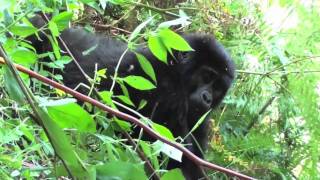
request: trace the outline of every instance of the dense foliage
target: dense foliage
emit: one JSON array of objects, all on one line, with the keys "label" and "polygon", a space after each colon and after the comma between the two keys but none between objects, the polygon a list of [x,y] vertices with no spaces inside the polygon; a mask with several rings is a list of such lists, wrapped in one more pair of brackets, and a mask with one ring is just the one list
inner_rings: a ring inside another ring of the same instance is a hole
[{"label": "dense foliage", "polygon": [[[316,1],[308,3],[290,0],[266,2],[242,0],[230,1],[226,0],[206,1],[177,1],[85,0],[60,1],[56,0],[36,0],[28,1],[0,0],[0,42],[11,60],[60,82],[62,77],[47,70],[43,67],[62,68],[71,61],[70,57],[60,55],[58,46],[54,47],[52,53],[37,55],[32,46],[22,39],[40,30],[31,26],[27,19],[37,12],[41,11],[55,15],[47,27],[52,34],[52,43],[56,42],[60,31],[68,26],[69,20],[75,25],[84,26],[88,29],[110,34],[127,41],[131,50],[138,44],[147,42],[149,47],[158,58],[165,62],[171,48],[189,50],[189,46],[172,30],[187,32],[202,31],[214,34],[229,50],[237,66],[237,80],[223,103],[215,112],[212,118],[212,136],[206,158],[214,163],[260,179],[319,179],[320,169],[319,159],[320,151],[320,115],[319,111],[320,79],[320,4]],[[56,89],[50,88],[20,72],[22,81],[31,91],[20,90],[19,80],[9,67],[0,65],[0,179],[24,178],[33,179],[64,176],[96,179],[103,179],[109,176],[137,179],[146,179],[149,173],[143,170],[143,164],[136,147],[132,147],[119,132],[130,132],[132,125],[115,117],[111,118],[101,111],[86,103],[81,105],[76,104],[75,100]],[[181,178],[180,170],[164,171],[168,158],[160,155],[167,147],[159,141],[151,142],[140,140],[134,140],[162,179],[176,179]],[[140,77],[129,76],[124,78],[115,78],[118,84],[124,81],[129,85],[140,88],[154,88],[154,83]],[[147,75],[154,80],[156,75],[147,60],[142,56],[139,61]],[[146,121],[161,135],[174,139],[168,129],[163,126]],[[98,92],[106,104],[115,108],[111,91]],[[131,102],[127,95],[113,98],[131,107]],[[98,72],[92,81],[98,84],[107,69]],[[48,63],[41,63],[36,59],[47,56],[56,61]],[[210,171],[209,174],[213,179],[226,177],[221,173]],[[159,42],[165,39],[167,44],[163,48]],[[142,101],[135,110],[143,107],[146,102]],[[178,42],[169,41],[173,36]],[[63,9],[68,12],[58,12]]]}]

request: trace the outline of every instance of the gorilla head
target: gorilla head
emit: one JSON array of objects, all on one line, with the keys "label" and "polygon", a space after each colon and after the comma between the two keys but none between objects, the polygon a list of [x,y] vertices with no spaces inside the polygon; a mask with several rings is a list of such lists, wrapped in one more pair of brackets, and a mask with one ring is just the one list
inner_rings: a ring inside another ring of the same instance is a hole
[{"label": "gorilla head", "polygon": [[[210,115],[207,116],[205,121],[192,133],[194,137],[185,137],[190,131],[196,123],[205,113],[214,108],[221,102],[229,89],[235,76],[235,71],[233,62],[221,44],[218,43],[212,35],[201,34],[182,35],[194,50],[187,52],[175,52],[173,57],[169,58],[169,65],[164,69],[157,69],[157,65],[154,66],[158,76],[158,87],[149,99],[149,106],[154,107],[153,111],[149,110],[143,114],[151,116],[153,121],[164,124],[173,132],[175,136],[185,138],[184,143],[186,143],[188,148],[198,156],[203,157],[202,153],[206,148],[208,140],[208,133],[210,129],[208,120]],[[181,167],[187,179],[197,179],[204,175],[197,166],[184,157],[182,163],[175,162],[171,161],[168,168]],[[150,57],[150,60],[155,59]],[[149,54],[145,52],[142,54]],[[196,144],[200,145],[199,148]]]},{"label": "gorilla head", "polygon": [[[147,47],[139,47],[135,51],[145,56],[151,63],[155,71],[157,78],[157,88],[149,91],[141,91],[127,86],[131,101],[137,106],[142,99],[147,100],[147,104],[143,109],[139,110],[140,113],[156,122],[164,125],[170,129],[175,137],[182,137],[190,150],[198,156],[203,157],[202,150],[206,148],[208,140],[209,122],[208,124],[209,114],[204,122],[192,133],[192,136],[185,137],[194,126],[201,116],[220,103],[231,85],[234,78],[234,67],[233,63],[223,47],[217,42],[213,36],[205,34],[189,34],[182,37],[190,44],[194,51],[184,52],[174,51],[172,56],[168,56],[168,65],[158,60]],[[62,31],[61,36],[67,46],[79,64],[89,76],[93,77],[96,69],[107,68],[107,75],[109,78],[103,80],[98,86],[98,90],[109,90],[112,83],[110,76],[114,75],[115,68],[122,54],[127,49],[127,44],[112,38],[90,33],[80,28],[72,28]],[[137,60],[135,53],[130,51],[125,54],[117,72],[119,77],[125,77],[129,75],[134,75],[143,76],[148,79]],[[203,176],[201,169],[184,157],[181,163],[174,161],[169,162],[168,168],[173,168],[180,167],[187,179],[195,179]],[[74,63],[69,63],[65,68],[63,72],[64,84],[72,88],[76,87],[80,83],[86,83],[83,77]],[[40,35],[42,40],[31,36],[29,39],[35,47],[38,53],[44,53],[52,50],[49,42],[45,37]],[[37,17],[30,20],[37,27],[43,27],[43,21]],[[121,95],[123,92],[118,84],[114,89],[114,95]],[[82,53],[89,50],[90,48],[90,53]]]}]

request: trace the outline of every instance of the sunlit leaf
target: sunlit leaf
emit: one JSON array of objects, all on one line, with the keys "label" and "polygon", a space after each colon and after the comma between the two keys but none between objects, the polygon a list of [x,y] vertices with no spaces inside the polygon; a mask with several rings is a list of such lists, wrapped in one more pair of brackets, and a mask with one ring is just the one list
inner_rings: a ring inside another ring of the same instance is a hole
[{"label": "sunlit leaf", "polygon": [[11,27],[10,26],[10,31],[14,34],[22,37],[26,37],[35,33],[36,31],[37,33],[37,28],[31,26],[23,25],[15,25]]},{"label": "sunlit leaf", "polygon": [[156,76],[153,68],[151,64],[143,55],[136,53],[137,58],[140,64],[140,65],[145,73],[154,81],[152,82],[156,82]]},{"label": "sunlit leaf", "polygon": [[165,46],[161,41],[161,39],[157,36],[150,36],[148,40],[148,46],[150,50],[153,54],[155,56],[161,61],[165,63],[167,63],[167,51]]},{"label": "sunlit leaf", "polygon": [[135,164],[131,162],[126,162],[116,161],[114,162],[110,162],[103,165],[100,165],[96,166],[97,174],[97,180],[101,180],[110,179],[111,176],[112,178],[113,179],[134,180],[143,180],[148,179],[144,171],[144,169],[143,164]]},{"label": "sunlit leaf", "polygon": [[6,65],[5,67],[4,65],[4,85],[6,89],[9,94],[10,97],[17,102],[21,104],[23,104],[27,101],[25,101],[25,97],[18,83],[11,72]]},{"label": "sunlit leaf", "polygon": [[120,96],[117,96],[115,97],[119,99],[126,104],[134,107],[135,106],[131,100],[126,96],[122,96],[124,95]]},{"label": "sunlit leaf", "polygon": [[152,128],[161,135],[171,140],[174,140],[174,137],[172,133],[168,128],[164,126],[153,122],[152,124]]},{"label": "sunlit leaf", "polygon": [[159,36],[164,45],[167,49],[175,49],[181,51],[191,51],[193,50],[190,46],[185,39],[184,39],[179,35],[173,31],[169,29],[160,29],[159,34]]},{"label": "sunlit leaf", "polygon": [[177,168],[175,169],[169,170],[168,172],[164,173],[164,174],[161,178],[161,180],[183,180],[185,179],[181,170],[182,169]]},{"label": "sunlit leaf", "polygon": [[65,11],[53,17],[49,23],[49,27],[51,22],[55,22],[53,23],[56,24],[58,30],[61,31],[67,27],[68,27],[69,22],[72,18],[73,14],[72,12]]},{"label": "sunlit leaf", "polygon": [[66,104],[53,106],[48,106],[47,109],[50,116],[61,128],[76,129],[82,132],[95,132],[96,128],[94,121],[88,112],[85,111],[82,107],[75,103],[70,103]]},{"label": "sunlit leaf", "polygon": [[140,90],[150,90],[156,88],[151,82],[144,78],[145,77],[130,75],[132,76],[128,76],[124,78],[123,77],[123,81],[124,81],[129,85],[134,88]]},{"label": "sunlit leaf", "polygon": [[206,121],[206,119],[208,115],[211,111],[210,109],[208,112],[207,112],[203,115],[202,115],[195,125],[193,127],[190,132],[190,133],[194,131],[202,124],[205,119]]},{"label": "sunlit leaf", "polygon": [[34,52],[27,49],[21,49],[23,48],[15,50],[11,53],[10,52],[10,56],[15,63],[27,65],[33,64],[35,63],[37,59],[37,55]]}]

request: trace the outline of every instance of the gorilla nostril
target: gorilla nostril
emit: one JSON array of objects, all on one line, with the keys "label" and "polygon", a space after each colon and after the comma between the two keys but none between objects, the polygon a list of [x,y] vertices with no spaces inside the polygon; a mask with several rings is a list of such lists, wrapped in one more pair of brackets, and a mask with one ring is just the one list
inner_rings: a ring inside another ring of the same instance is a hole
[{"label": "gorilla nostril", "polygon": [[204,91],[201,93],[201,97],[204,103],[208,105],[212,103],[212,96],[208,91]]}]

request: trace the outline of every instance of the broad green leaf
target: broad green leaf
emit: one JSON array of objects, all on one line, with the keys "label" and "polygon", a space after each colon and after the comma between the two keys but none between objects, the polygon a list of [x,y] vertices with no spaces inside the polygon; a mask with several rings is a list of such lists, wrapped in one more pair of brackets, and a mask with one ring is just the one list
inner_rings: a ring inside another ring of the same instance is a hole
[{"label": "broad green leaf", "polygon": [[169,29],[160,29],[159,34],[159,36],[164,45],[167,49],[175,49],[179,51],[191,51],[193,50],[187,42],[186,40],[185,40],[179,35],[173,31]]},{"label": "broad green leaf", "polygon": [[118,84],[119,84],[124,95],[130,97],[129,92],[127,88],[124,84],[123,82],[119,81],[118,80]]},{"label": "broad green leaf", "polygon": [[56,37],[48,37],[49,40],[52,46],[54,54],[56,58],[56,59],[60,59],[61,57],[60,51],[60,47],[59,47],[57,42],[55,38]]},{"label": "broad green leaf", "polygon": [[139,63],[140,63],[140,65],[145,73],[154,81],[152,82],[156,82],[156,76],[153,68],[150,62],[142,55],[138,53],[136,53],[137,58]]},{"label": "broad green leaf", "polygon": [[22,64],[27,66],[35,63],[37,59],[37,55],[34,52],[27,49],[24,49],[20,48],[16,50],[14,50],[11,54],[10,52],[10,56],[15,63]]},{"label": "broad green leaf", "polygon": [[99,92],[99,94],[101,97],[104,103],[105,103],[109,106],[111,106],[111,107],[116,109],[116,107],[112,101],[112,97],[113,93],[109,91],[101,91],[103,92]]},{"label": "broad green leaf", "polygon": [[79,105],[75,103],[68,103],[68,104],[52,106],[48,106],[47,108],[49,116],[62,128],[76,129],[82,132],[95,132],[96,128],[94,121],[88,112],[87,112]]},{"label": "broad green leaf", "polygon": [[[54,170],[48,175],[51,177],[60,177],[64,176],[65,177],[69,176],[68,172],[62,164],[57,164],[54,166]],[[96,178],[96,170],[95,166],[88,166],[90,165],[86,166],[87,170],[87,174],[88,173],[86,177],[89,179],[87,180],[95,180]],[[78,179],[81,179],[85,177],[83,177],[78,177]],[[80,149],[76,150],[79,151],[80,151]]]},{"label": "broad green leaf", "polygon": [[162,125],[152,122],[152,128],[162,136],[163,136],[171,140],[174,140],[174,137],[171,131],[166,127]]},{"label": "broad green leaf", "polygon": [[70,143],[67,136],[65,134],[62,129],[58,126],[56,122],[52,120],[48,114],[41,108],[37,107],[37,111],[39,114],[41,123],[46,131],[47,136],[50,140],[50,142],[58,156],[59,157],[61,158],[68,169],[72,176],[78,179],[91,179],[90,176],[91,176],[87,170],[87,169],[84,164],[79,157]]},{"label": "broad green leaf", "polygon": [[4,65],[4,85],[9,95],[12,99],[20,104],[24,104],[26,101],[25,102],[25,97],[18,83],[11,72],[6,65],[5,67]]},{"label": "broad green leaf", "polygon": [[122,130],[129,131],[131,130],[131,124],[129,122],[122,120],[117,119],[119,118],[115,118],[113,119],[117,122],[114,123],[118,124],[116,126],[116,130],[118,127],[119,125],[121,129],[118,129],[120,131],[124,131]]},{"label": "broad green leaf", "polygon": [[69,22],[72,18],[73,14],[72,12],[65,11],[53,17],[49,23],[50,26],[50,22],[54,22],[56,25],[59,31],[61,31],[67,27],[68,27]]},{"label": "broad green leaf", "polygon": [[153,54],[156,57],[161,61],[165,63],[167,63],[167,50],[164,44],[162,43],[161,39],[157,36],[150,36],[148,40],[148,46],[150,50]]},{"label": "broad green leaf", "polygon": [[122,96],[117,96],[115,97],[121,100],[121,101],[128,105],[135,107],[135,106],[132,101],[131,101],[129,97],[121,95]]},{"label": "broad green leaf", "polygon": [[152,83],[143,77],[139,76],[137,76],[131,75],[133,76],[128,76],[124,78],[121,79],[127,83],[127,84],[136,89],[141,90],[150,90],[156,88]]},{"label": "broad green leaf", "polygon": [[100,165],[96,166],[97,174],[97,180],[115,179],[128,180],[144,180],[148,179],[144,171],[144,168],[142,164],[135,164],[132,162],[125,162],[117,161],[115,162],[110,162],[103,165]]},{"label": "broad green leaf", "polygon": [[36,31],[37,33],[37,28],[31,26],[23,25],[15,25],[11,27],[10,26],[10,31],[14,34],[22,37],[26,37],[31,35],[35,33]]},{"label": "broad green leaf", "polygon": [[56,23],[52,21],[51,20],[48,24],[48,28],[50,29],[52,35],[56,37],[59,36],[59,31],[58,27]]},{"label": "broad green leaf", "polygon": [[48,67],[62,69],[64,68],[66,64],[70,63],[72,61],[71,57],[67,56],[61,56],[61,58],[49,63],[47,63]]},{"label": "broad green leaf", "polygon": [[183,180],[185,179],[181,170],[182,169],[177,168],[175,169],[170,170],[164,174],[161,178],[161,180]]}]

